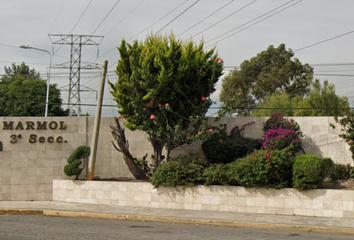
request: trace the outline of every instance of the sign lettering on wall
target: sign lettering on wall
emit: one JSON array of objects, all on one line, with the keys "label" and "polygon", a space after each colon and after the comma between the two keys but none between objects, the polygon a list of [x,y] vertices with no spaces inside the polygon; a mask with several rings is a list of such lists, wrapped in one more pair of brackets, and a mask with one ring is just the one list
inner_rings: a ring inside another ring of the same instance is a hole
[{"label": "sign lettering on wall", "polygon": [[[50,131],[59,130],[66,130],[67,126],[65,125],[64,121],[39,121],[35,122],[31,121],[26,121],[24,122],[20,121],[16,123],[12,121],[3,121],[3,131],[30,131],[45,130],[43,131],[52,130]],[[42,136],[35,134],[30,134],[27,140],[30,144],[39,143],[66,143],[62,136]],[[19,133],[10,135],[10,143],[14,144],[20,142],[23,138],[22,133]]]}]

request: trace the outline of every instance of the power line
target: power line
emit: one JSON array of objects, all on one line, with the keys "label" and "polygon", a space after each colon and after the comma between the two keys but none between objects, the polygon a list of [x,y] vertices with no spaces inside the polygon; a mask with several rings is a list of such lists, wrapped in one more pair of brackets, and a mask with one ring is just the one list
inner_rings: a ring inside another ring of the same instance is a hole
[{"label": "power line", "polygon": [[347,35],[354,33],[354,30],[347,32],[343,34],[338,35],[334,37],[326,39],[322,41],[316,42],[318,43],[311,44],[307,46],[294,50],[294,52],[303,50],[317,45],[333,40]]},{"label": "power line", "polygon": [[142,4],[145,0],[141,0],[133,9],[133,10],[130,11],[121,21],[117,24],[107,33],[105,34],[108,35],[117,27],[126,19]]},{"label": "power line", "polygon": [[191,37],[193,38],[198,35],[209,29],[223,21],[237,13],[251,5],[257,1],[258,0],[253,0],[253,1],[247,4],[234,12],[230,14],[224,18],[215,23],[208,27],[196,34]]},{"label": "power line", "polygon": [[53,28],[61,12],[66,1],[67,0],[64,0],[61,6],[55,19],[49,31],[50,33]]},{"label": "power line", "polygon": [[187,0],[183,2],[176,7],[172,10],[156,21],[152,24],[148,26],[148,27],[141,31],[139,33],[128,39],[128,42],[132,40],[134,38],[141,34],[143,32],[147,30],[157,23],[159,22],[169,15],[180,7],[185,3],[189,0]]},{"label": "power line", "polygon": [[78,20],[70,32],[70,34],[71,34],[81,20],[83,16],[84,15],[91,4],[93,0],[90,0],[90,1],[83,12]]},{"label": "power line", "polygon": [[93,32],[91,35],[93,35],[103,23],[106,19],[111,13],[120,1],[121,0],[116,1],[116,2],[110,10],[103,19]]},{"label": "power line", "polygon": [[198,0],[196,1],[186,9],[183,11],[178,15],[174,18],[168,23],[155,33],[155,35],[159,33],[160,32],[169,25],[182,15],[195,5],[195,4],[199,2],[201,0]]},{"label": "power line", "polygon": [[277,9],[282,8],[282,7],[287,5],[292,2],[296,0],[291,0],[265,13],[245,23],[240,25],[239,26],[228,31],[222,34],[207,41],[207,42],[205,43],[210,42],[231,32],[232,32],[244,26],[245,26],[250,23],[267,15],[271,13],[272,12],[276,11]]},{"label": "power line", "polygon": [[[225,37],[220,40],[219,40],[212,44],[210,44],[206,47],[214,45],[217,43],[222,41],[226,39],[251,27],[269,18],[282,12],[291,7],[292,7],[297,4],[303,1],[304,0],[301,0],[297,2],[279,11],[274,13],[267,17],[262,19],[259,21],[255,22],[255,23],[248,26],[230,35]],[[222,34],[217,37],[218,38],[223,36],[223,34]],[[292,0],[287,3],[289,3],[295,0]],[[238,28],[233,29],[235,30]],[[209,40],[208,42],[210,42]]]},{"label": "power line", "polygon": [[193,28],[204,21],[218,12],[236,0],[231,0],[231,1],[227,3],[209,15],[193,25],[178,35],[177,36],[177,37],[192,29]]}]

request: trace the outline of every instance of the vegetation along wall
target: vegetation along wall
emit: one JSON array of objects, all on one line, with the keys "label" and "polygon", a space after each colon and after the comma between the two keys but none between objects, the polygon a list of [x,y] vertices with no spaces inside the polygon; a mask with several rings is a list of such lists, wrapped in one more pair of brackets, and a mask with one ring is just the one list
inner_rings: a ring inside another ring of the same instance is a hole
[{"label": "vegetation along wall", "polygon": [[[53,179],[74,179],[63,174],[63,168],[67,163],[67,159],[77,147],[83,145],[90,146],[94,121],[94,117],[12,117],[0,117],[0,124],[0,197],[0,201],[21,200],[51,200],[53,191]],[[298,117],[293,119],[298,122],[304,134],[303,143],[304,150],[308,154],[313,154],[323,157],[329,157],[339,163],[352,163],[351,156],[348,145],[338,136],[339,130],[330,128],[330,123],[334,123],[333,117]],[[100,132],[95,174],[101,178],[131,178],[132,176],[125,164],[120,153],[112,145],[113,138],[111,132],[110,125],[115,125],[115,120],[111,118],[102,118]],[[252,121],[256,122],[245,128],[245,136],[257,138],[262,138],[262,124],[267,118],[223,118],[215,125],[226,124],[230,130],[236,125],[241,126]],[[129,141],[130,150],[134,157],[141,158],[146,154],[151,155],[153,149],[147,139],[147,135],[142,132],[132,132],[126,129],[126,136]],[[172,152],[173,156],[190,152],[200,151],[200,142],[196,142],[179,148]],[[85,170],[79,178],[85,178]],[[211,123],[215,119],[209,119]]]}]

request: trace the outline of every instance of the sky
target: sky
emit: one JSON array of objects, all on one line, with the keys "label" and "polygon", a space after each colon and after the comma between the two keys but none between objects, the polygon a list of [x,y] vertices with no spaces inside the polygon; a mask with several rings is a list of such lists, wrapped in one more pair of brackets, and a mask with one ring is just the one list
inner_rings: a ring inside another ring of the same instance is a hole
[{"label": "sky", "polygon": [[[348,96],[352,108],[354,104],[354,0],[200,0],[47,0],[0,0],[0,75],[4,73],[4,67],[23,62],[40,73],[45,80],[50,62],[51,66],[50,82],[58,85],[62,90],[63,103],[68,103],[69,70],[56,68],[61,64],[69,62],[71,49],[69,45],[52,44],[59,38],[52,36],[57,34],[94,35],[94,39],[99,45],[83,45],[81,61],[96,64],[97,69],[81,71],[81,88],[88,91],[80,93],[83,113],[95,114],[101,73],[100,67],[106,59],[109,67],[107,76],[109,81],[117,82],[115,71],[119,57],[117,49],[123,38],[131,44],[135,39],[142,40],[150,33],[173,34],[182,39],[191,39],[197,42],[204,41],[205,48],[209,49],[215,46],[219,56],[224,59],[225,75],[244,61],[267,49],[269,45],[277,46],[282,43],[294,51],[296,57],[303,63],[307,63],[314,67],[316,79],[327,80],[336,86],[336,93],[341,96]],[[108,84],[105,84],[103,116],[118,116],[116,104],[112,98]],[[216,85],[216,90],[211,97],[215,103],[212,108],[217,108],[222,79]],[[18,48],[21,45],[28,45],[45,51]],[[209,111],[211,116],[216,111]]]}]

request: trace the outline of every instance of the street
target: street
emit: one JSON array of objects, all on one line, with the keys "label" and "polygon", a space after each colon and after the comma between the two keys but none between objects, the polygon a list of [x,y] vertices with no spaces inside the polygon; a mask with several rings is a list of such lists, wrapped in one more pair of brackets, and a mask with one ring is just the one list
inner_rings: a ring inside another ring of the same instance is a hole
[{"label": "street", "polygon": [[268,229],[214,226],[208,225],[185,224],[154,222],[146,222],[127,220],[117,220],[86,218],[74,218],[54,217],[38,215],[0,215],[0,239],[7,240],[22,240],[27,239],[46,240],[50,239],[57,240],[97,240],[120,239],[128,240],[133,239],[175,240],[186,239],[204,240],[207,239],[246,239],[269,240],[296,239],[307,240],[318,239],[325,240],[334,239],[338,240],[347,239],[353,239],[353,235],[323,232],[312,232],[297,230],[286,230]]}]

